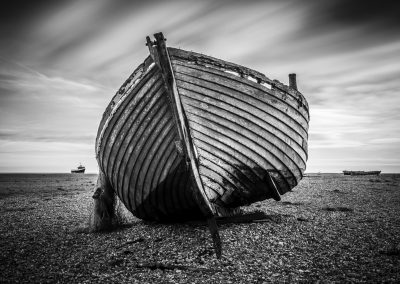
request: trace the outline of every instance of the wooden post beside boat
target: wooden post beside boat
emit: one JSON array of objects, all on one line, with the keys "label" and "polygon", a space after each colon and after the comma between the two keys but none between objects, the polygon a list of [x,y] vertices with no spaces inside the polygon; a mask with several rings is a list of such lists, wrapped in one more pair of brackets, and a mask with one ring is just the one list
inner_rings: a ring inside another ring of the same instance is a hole
[{"label": "wooden post beside boat", "polygon": [[289,74],[289,87],[290,87],[296,90],[297,92],[297,87],[296,74],[292,73],[293,74]]}]

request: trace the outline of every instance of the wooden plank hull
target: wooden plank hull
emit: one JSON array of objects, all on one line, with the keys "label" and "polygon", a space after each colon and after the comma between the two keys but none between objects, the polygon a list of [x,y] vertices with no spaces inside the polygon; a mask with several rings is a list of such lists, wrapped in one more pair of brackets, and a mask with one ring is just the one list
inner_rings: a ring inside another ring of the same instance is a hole
[{"label": "wooden plank hull", "polygon": [[[152,60],[148,58],[135,70],[109,104],[100,123],[96,144],[96,154],[100,169],[105,175],[123,203],[137,217],[150,220],[172,220],[196,218],[204,214],[204,204],[210,205],[214,215],[222,215],[234,208],[269,198],[280,199],[279,195],[286,193],[298,184],[306,168],[309,113],[306,101],[300,93],[276,81],[272,81],[255,71],[234,64],[191,52],[168,48],[167,53],[172,74],[172,84],[159,64],[150,64]],[[233,74],[232,70],[246,71],[247,75]],[[155,50],[149,49],[155,62],[158,57]],[[171,96],[170,82],[175,91],[175,97]],[[264,83],[269,83],[272,88],[268,88]]]},{"label": "wooden plank hull", "polygon": [[118,102],[107,116],[102,118],[106,121],[101,134],[101,143],[98,148],[97,158],[101,169],[108,178],[111,185],[127,208],[136,216],[143,219],[151,219],[160,220],[180,218],[184,216],[198,216],[200,212],[194,200],[190,182],[190,175],[185,166],[183,159],[176,150],[175,143],[178,139],[177,134],[168,100],[165,94],[165,88],[159,70],[154,66],[146,71],[137,83],[131,87],[125,96],[118,98]]}]

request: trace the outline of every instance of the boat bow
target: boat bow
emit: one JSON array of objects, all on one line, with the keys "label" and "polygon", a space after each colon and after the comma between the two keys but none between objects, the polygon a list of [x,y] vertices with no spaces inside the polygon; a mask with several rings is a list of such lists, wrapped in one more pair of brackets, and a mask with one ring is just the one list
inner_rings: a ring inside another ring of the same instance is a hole
[{"label": "boat bow", "polygon": [[284,194],[296,186],[303,176],[306,167],[309,114],[309,109],[306,99],[298,90],[294,74],[290,74],[290,86],[285,85],[254,70],[232,63],[198,53],[167,47],[163,35],[158,33],[153,41],[146,37],[150,55],[133,73],[118,91],[107,108],[100,124],[96,142],[96,154],[100,167],[123,202],[137,217],[145,219],[164,219],[197,216],[193,203],[204,217],[234,213],[238,207],[269,198],[280,199],[280,195]]}]

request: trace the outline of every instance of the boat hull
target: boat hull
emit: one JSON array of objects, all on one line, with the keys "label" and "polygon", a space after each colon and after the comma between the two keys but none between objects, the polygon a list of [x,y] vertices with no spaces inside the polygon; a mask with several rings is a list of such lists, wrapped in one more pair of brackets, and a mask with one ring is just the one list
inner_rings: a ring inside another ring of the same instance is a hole
[{"label": "boat hull", "polygon": [[[170,48],[166,52],[172,73],[173,83],[169,80],[157,59],[160,55],[149,57],[132,74],[112,99],[101,120],[96,141],[96,155],[100,168],[123,203],[138,218],[150,220],[174,220],[191,219],[203,216],[205,204],[209,205],[214,215],[225,215],[235,211],[238,207],[270,198],[276,199],[296,186],[302,177],[306,166],[309,113],[307,102],[300,93],[276,81],[272,81],[255,71],[214,58],[191,52]],[[247,75],[233,74],[232,70],[247,71]],[[249,76],[255,76],[258,82],[254,82]],[[172,95],[168,83],[175,89]]]},{"label": "boat hull", "polygon": [[198,154],[199,170],[209,198],[225,207],[241,206],[276,196],[265,180],[267,173],[271,175],[280,194],[284,194],[298,184],[305,170],[307,155],[307,134],[309,117],[303,106],[299,107],[297,98],[276,88],[272,89],[237,75],[229,73],[217,66],[220,61],[203,55],[191,53],[175,49],[170,49],[170,54],[179,92],[188,121],[192,139]]}]

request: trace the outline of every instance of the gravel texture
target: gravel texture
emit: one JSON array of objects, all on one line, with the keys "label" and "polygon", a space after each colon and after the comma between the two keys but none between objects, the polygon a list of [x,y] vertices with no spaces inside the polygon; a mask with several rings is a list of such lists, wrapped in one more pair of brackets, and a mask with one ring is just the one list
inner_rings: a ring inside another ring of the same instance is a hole
[{"label": "gravel texture", "polygon": [[337,174],[318,174],[306,176],[294,191],[282,196],[282,202],[262,201],[243,209],[248,212],[263,211],[270,217],[259,222],[221,224],[219,228],[223,244],[223,256],[221,260],[216,260],[207,228],[203,223],[168,224],[148,223],[127,215],[127,224],[118,230],[107,233],[88,233],[86,227],[91,208],[93,191],[97,176],[93,175],[0,175],[0,283],[18,282],[23,283],[95,283],[252,283],[275,282],[400,282],[400,175],[362,176],[345,176]]}]

